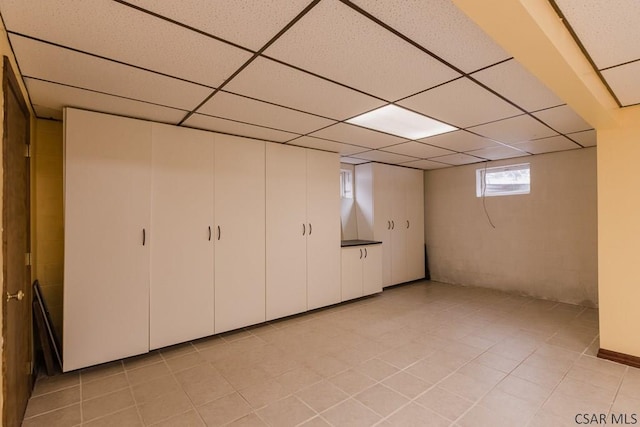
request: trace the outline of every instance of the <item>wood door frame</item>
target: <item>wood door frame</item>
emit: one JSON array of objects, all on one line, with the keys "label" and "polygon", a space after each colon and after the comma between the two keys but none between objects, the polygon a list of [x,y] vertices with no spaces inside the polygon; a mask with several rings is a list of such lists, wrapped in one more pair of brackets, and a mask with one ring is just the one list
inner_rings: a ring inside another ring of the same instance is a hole
[{"label": "wood door frame", "polygon": [[[31,114],[23,95],[17,78],[7,56],[3,56],[3,76],[2,80],[3,96],[3,123],[2,158],[3,166],[2,213],[3,229],[6,229],[6,188],[4,188],[6,171],[5,163],[7,158],[6,152],[8,143],[8,129],[7,96],[10,90],[18,102],[20,109],[26,117],[28,123],[25,135],[27,145],[30,146],[31,128]],[[6,404],[8,393],[5,373],[7,369],[5,348],[9,344],[6,340],[7,334],[7,301],[5,297],[7,293],[7,248],[3,244],[2,253],[2,271],[3,279],[1,299],[2,303],[2,336],[3,340],[2,355],[2,417],[3,425],[7,420],[8,413]],[[26,191],[27,209],[27,248],[31,253],[31,194],[30,159],[25,156],[27,181]],[[29,265],[27,274],[29,283],[26,288],[26,297],[30,300],[25,303],[28,310],[31,311],[30,295],[31,268]],[[32,366],[31,388],[33,386],[34,374]],[[25,329],[26,334],[32,329],[29,324]]]}]

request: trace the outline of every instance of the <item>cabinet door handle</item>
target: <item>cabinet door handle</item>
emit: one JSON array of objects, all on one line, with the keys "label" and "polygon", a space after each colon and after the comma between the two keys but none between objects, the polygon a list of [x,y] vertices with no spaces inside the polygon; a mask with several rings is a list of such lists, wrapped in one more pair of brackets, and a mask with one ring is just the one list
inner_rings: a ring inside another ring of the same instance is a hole
[{"label": "cabinet door handle", "polygon": [[388,219],[388,228],[386,229],[390,230],[391,228],[391,223]]},{"label": "cabinet door handle", "polygon": [[208,241],[211,241],[212,235],[212,233],[211,226],[208,226]]},{"label": "cabinet door handle", "polygon": [[361,247],[360,250],[360,259],[362,259],[363,253]]},{"label": "cabinet door handle", "polygon": [[309,225],[309,233],[307,234],[311,235],[312,233],[312,225],[311,223],[307,224]]},{"label": "cabinet door handle", "polygon": [[306,224],[303,223],[303,237],[306,233]]},{"label": "cabinet door handle", "polygon": [[218,232],[217,240],[219,241],[221,238],[221,229],[219,225],[217,227],[217,234]]},{"label": "cabinet door handle", "polygon": [[408,219],[407,222],[407,228],[406,226],[407,230],[410,226],[410,223]]},{"label": "cabinet door handle", "polygon": [[391,229],[393,230],[395,227],[394,221],[392,219],[391,224]]},{"label": "cabinet door handle", "polygon": [[365,256],[363,257],[367,258],[368,254],[367,252],[367,248],[364,248],[364,250]]},{"label": "cabinet door handle", "polygon": [[143,228],[142,233],[142,245],[145,246],[146,240],[146,232],[145,228]]}]

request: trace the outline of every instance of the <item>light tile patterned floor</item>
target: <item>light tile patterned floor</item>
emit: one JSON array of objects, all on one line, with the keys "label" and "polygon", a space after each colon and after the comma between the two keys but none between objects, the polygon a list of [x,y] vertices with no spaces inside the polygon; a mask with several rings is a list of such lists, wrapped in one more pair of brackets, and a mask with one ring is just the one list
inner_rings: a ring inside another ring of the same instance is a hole
[{"label": "light tile patterned floor", "polygon": [[28,406],[24,426],[132,426],[143,425],[176,426],[228,425],[241,426],[412,426],[554,426],[575,425],[575,416],[580,413],[621,413],[630,415],[640,413],[640,370],[595,358],[598,347],[598,310],[516,296],[491,290],[421,282],[385,290],[381,295],[219,336],[156,351],[149,354],[59,376],[40,378]]}]

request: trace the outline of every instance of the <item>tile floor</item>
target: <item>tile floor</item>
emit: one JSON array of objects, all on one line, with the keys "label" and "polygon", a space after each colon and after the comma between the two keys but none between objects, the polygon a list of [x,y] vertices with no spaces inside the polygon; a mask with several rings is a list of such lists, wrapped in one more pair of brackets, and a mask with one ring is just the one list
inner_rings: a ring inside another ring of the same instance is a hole
[{"label": "tile floor", "polygon": [[628,420],[640,411],[640,370],[595,358],[598,347],[598,310],[507,294],[490,290],[446,285],[425,281],[386,290],[380,295],[251,328],[156,351],[149,354],[58,376],[40,378],[28,406],[24,426],[207,426],[223,425],[246,426],[475,426],[554,426],[575,425],[576,414],[627,414]]}]

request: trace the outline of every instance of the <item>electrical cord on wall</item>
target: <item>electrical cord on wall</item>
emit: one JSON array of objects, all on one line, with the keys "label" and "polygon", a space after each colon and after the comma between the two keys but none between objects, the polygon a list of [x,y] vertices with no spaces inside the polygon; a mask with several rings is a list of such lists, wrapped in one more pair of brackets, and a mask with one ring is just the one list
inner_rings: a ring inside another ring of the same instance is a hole
[{"label": "electrical cord on wall", "polygon": [[484,211],[488,221],[492,228],[496,228],[492,221],[486,206],[486,181],[487,163],[489,162],[485,162],[484,167],[484,173],[482,174],[481,187],[482,202]]}]

